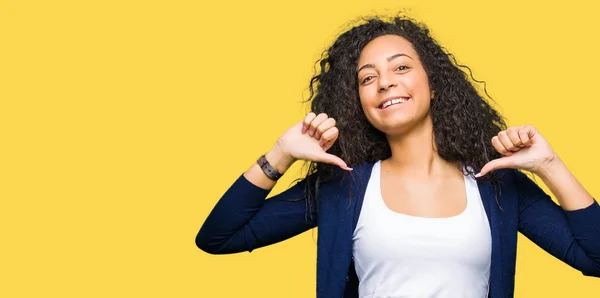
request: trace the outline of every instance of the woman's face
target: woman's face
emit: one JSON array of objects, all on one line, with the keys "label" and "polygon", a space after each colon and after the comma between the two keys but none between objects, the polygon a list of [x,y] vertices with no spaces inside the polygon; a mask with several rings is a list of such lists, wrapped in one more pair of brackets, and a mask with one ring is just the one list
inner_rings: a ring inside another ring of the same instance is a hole
[{"label": "woman's face", "polygon": [[432,97],[427,75],[416,52],[413,48],[411,43],[402,37],[395,35],[384,35],[374,39],[365,46],[360,55],[358,66],[358,88],[362,108],[368,120],[374,127],[388,135],[402,134],[429,118],[430,101]]}]

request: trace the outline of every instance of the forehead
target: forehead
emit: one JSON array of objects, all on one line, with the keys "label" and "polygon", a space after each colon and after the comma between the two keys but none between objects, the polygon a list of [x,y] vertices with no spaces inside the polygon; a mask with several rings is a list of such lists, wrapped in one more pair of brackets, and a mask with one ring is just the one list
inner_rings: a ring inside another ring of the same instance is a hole
[{"label": "forehead", "polygon": [[374,62],[379,59],[384,59],[393,55],[401,53],[406,54],[416,59],[417,55],[412,45],[409,41],[402,37],[397,35],[383,35],[372,40],[363,48],[359,59],[359,63],[369,63]]}]

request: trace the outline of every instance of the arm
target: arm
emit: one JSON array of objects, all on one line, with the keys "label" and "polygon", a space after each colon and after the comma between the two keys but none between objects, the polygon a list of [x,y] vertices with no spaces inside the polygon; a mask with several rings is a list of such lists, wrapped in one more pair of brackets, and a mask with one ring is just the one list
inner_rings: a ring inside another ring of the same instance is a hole
[{"label": "arm", "polygon": [[552,159],[543,165],[537,172],[538,175],[543,181],[558,201],[561,207],[566,210],[577,210],[586,208],[593,204],[594,200],[592,197],[567,168],[566,166],[559,157],[555,155]]},{"label": "arm", "polygon": [[[549,196],[523,173],[515,171],[515,182],[518,194],[519,204],[519,231],[547,252],[583,273],[584,275],[600,277],[600,205],[592,199],[587,205],[586,192],[580,192],[583,188],[574,178],[570,180],[565,178],[572,174],[563,172],[557,167],[555,172],[551,172],[554,178],[542,177],[561,204],[562,208],[552,201]],[[565,206],[575,207],[579,209],[573,210],[566,210]],[[567,180],[560,181],[554,179],[560,177]],[[562,171],[567,171],[565,166]]]},{"label": "arm", "polygon": [[316,226],[316,213],[313,208],[308,215],[305,200],[297,200],[303,197],[305,181],[300,182],[282,193],[266,200],[269,191],[253,184],[243,176],[240,176],[218,202],[205,221],[196,237],[196,245],[204,251],[213,254],[220,254],[235,253],[245,251],[251,251],[256,248],[272,244],[292,237]]},{"label": "arm", "polygon": [[527,170],[541,177],[561,205],[556,204],[532,181],[521,172],[515,171],[515,185],[518,193],[519,215],[519,230],[532,241],[554,256],[580,271],[585,275],[600,277],[600,207],[560,160],[549,144],[537,131],[534,127],[528,125],[510,127],[492,138],[492,145],[503,157],[488,162],[477,176],[481,176],[495,169],[508,168]]},{"label": "arm", "polygon": [[[269,179],[257,164],[253,164],[229,189],[220,199],[204,223],[196,237],[196,245],[207,253],[221,254],[251,251],[256,248],[272,244],[292,237],[316,226],[316,210],[304,198],[306,180],[302,181],[275,197],[265,200],[276,182]],[[317,116],[313,113],[309,113],[304,120],[287,130],[279,139],[273,149],[266,154],[267,161],[280,173],[284,173],[298,159],[336,164],[343,168],[349,169],[339,157],[326,153],[338,136],[335,121],[324,114]]]}]

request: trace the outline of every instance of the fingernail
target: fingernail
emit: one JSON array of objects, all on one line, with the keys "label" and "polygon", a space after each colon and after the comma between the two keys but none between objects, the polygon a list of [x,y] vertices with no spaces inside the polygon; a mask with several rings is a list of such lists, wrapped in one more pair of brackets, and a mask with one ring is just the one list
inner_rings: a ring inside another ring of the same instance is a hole
[{"label": "fingernail", "polygon": [[482,174],[481,173],[477,173],[476,175],[475,173],[475,178],[478,178],[482,176]]}]

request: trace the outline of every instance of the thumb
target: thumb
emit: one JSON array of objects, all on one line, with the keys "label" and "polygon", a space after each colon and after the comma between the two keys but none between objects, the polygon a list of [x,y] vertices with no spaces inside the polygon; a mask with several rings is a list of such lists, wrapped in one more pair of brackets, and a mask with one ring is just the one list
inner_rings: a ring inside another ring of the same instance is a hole
[{"label": "thumb", "polygon": [[342,159],[335,155],[324,152],[320,154],[317,157],[319,161],[331,164],[336,165],[345,170],[349,171],[353,170],[353,169],[347,166],[347,165]]},{"label": "thumb", "polygon": [[483,166],[480,172],[474,176],[478,178],[483,176],[492,171],[499,169],[512,167],[512,158],[510,157],[502,157],[497,159],[496,159],[489,162]]}]

